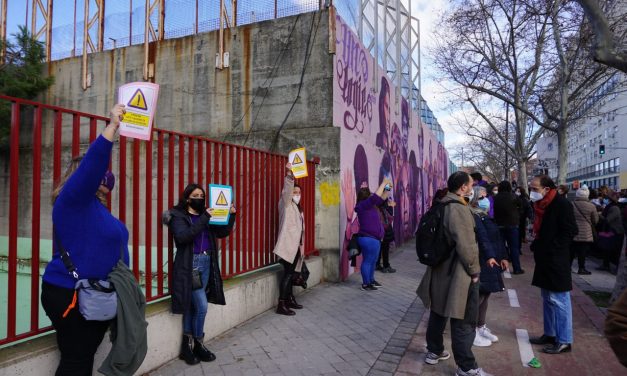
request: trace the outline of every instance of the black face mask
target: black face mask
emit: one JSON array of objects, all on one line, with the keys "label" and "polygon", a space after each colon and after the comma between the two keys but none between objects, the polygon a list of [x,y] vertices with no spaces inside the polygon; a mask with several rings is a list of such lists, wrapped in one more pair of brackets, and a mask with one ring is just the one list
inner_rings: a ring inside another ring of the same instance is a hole
[{"label": "black face mask", "polygon": [[193,209],[198,212],[202,212],[205,208],[205,199],[203,198],[190,198],[189,201],[189,206]]}]

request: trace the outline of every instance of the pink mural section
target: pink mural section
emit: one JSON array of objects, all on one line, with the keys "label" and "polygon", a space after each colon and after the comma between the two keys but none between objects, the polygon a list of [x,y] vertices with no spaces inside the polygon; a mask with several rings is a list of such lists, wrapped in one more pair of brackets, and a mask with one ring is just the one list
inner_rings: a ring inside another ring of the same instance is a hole
[{"label": "pink mural section", "polygon": [[343,280],[355,269],[350,267],[346,247],[353,234],[360,230],[354,209],[356,201],[356,191],[364,181],[373,191],[385,176],[393,180],[394,219],[395,241],[397,245],[413,237],[422,213],[429,208],[435,191],[446,186],[448,163],[447,152],[428,128],[422,125],[418,114],[412,111],[406,99],[396,97],[396,88],[383,72],[382,68],[378,69],[379,75],[375,78],[374,59],[345,22],[338,16],[336,20],[336,53],[334,61],[333,118],[334,125],[341,128],[341,207],[340,211],[341,251],[340,274]]}]

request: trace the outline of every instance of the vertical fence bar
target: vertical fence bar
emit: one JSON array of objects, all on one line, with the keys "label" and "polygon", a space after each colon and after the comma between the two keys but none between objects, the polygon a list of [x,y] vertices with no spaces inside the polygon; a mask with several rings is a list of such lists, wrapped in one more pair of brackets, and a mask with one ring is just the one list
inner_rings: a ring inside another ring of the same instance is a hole
[{"label": "vertical fence bar", "polygon": [[243,224],[241,216],[242,204],[242,200],[244,195],[242,183],[242,159],[243,151],[241,147],[236,147],[237,152],[236,165],[236,209],[239,214],[236,217],[236,227],[235,240],[236,258],[235,256],[236,264],[235,269],[237,274],[243,271],[243,249],[241,241],[243,234],[242,228]]},{"label": "vertical fence bar", "polygon": [[[222,151],[220,177],[219,184],[226,184],[227,174],[227,155],[230,151],[229,146],[225,144],[221,144],[220,147]],[[227,253],[227,245],[226,238],[221,239],[221,243],[222,257],[221,256],[222,264],[222,272],[224,275],[228,275],[227,270]]]},{"label": "vertical fence bar", "polygon": [[39,279],[40,275],[39,271],[40,255],[40,214],[41,192],[41,165],[42,143],[41,135],[42,129],[42,107],[38,106],[35,108],[33,130],[33,165],[32,175],[33,173],[32,209],[31,236],[32,240],[31,267],[31,316],[30,331],[38,330],[39,324]]},{"label": "vertical fence bar", "polygon": [[17,287],[17,247],[18,225],[19,166],[19,139],[20,117],[20,105],[14,102],[11,104],[10,145],[12,146],[10,150],[10,178],[9,186],[10,190],[9,207],[8,271],[8,291],[7,314],[7,337],[10,339],[16,336],[16,309]]},{"label": "vertical fence bar", "polygon": [[[174,195],[175,185],[174,181],[175,169],[175,143],[174,137],[171,133],[168,137],[168,208],[172,208],[174,205]],[[172,232],[168,232],[168,291],[171,291],[171,286],[173,266],[173,260],[174,246]]]},{"label": "vertical fence bar", "polygon": [[73,114],[73,121],[72,126],[73,130],[72,137],[72,156],[73,158],[79,155],[80,151],[80,115],[76,114]]},{"label": "vertical fence bar", "polygon": [[178,136],[179,142],[179,152],[178,156],[179,166],[179,195],[184,191],[185,183],[184,178],[185,180],[185,170],[184,172],[185,164],[185,138],[182,136]]},{"label": "vertical fence bar", "polygon": [[202,165],[204,158],[204,152],[203,147],[204,141],[198,139],[197,167],[197,180],[196,178],[197,183],[204,187],[205,186],[206,186],[205,182],[203,180],[203,172]]},{"label": "vertical fence bar", "polygon": [[146,297],[148,301],[152,300],[152,221],[152,140],[147,140],[145,143],[146,152],[145,165],[145,182],[146,186],[145,205],[145,283]]},{"label": "vertical fence bar", "polygon": [[[163,184],[164,186],[163,161],[164,155],[163,151],[164,145],[164,136],[162,132],[158,132],[157,153],[157,182],[156,186],[157,190],[157,218],[160,218],[161,214],[163,211]],[[160,298],[163,294],[163,226],[158,223],[157,226],[157,295]]]},{"label": "vertical fence bar", "polygon": [[89,136],[89,143],[91,144],[96,139],[97,127],[97,119],[92,117],[91,119],[90,117]]},{"label": "vertical fence bar", "polygon": [[62,140],[62,115],[63,115],[61,111],[55,111],[55,113],[53,143],[53,185],[55,189],[59,182],[61,174],[61,162]]},{"label": "vertical fence bar", "polygon": [[194,149],[195,139],[190,137],[189,139],[188,137],[188,182],[186,183],[190,184],[195,182],[194,169],[194,160],[195,156],[194,153]]},{"label": "vertical fence bar", "polygon": [[270,237],[270,229],[271,213],[269,209],[272,200],[270,188],[271,175],[272,173],[270,159],[271,154],[264,152],[264,161],[263,165],[266,172],[266,176],[263,180],[264,188],[263,190],[264,194],[264,198],[263,202],[264,206],[264,216],[266,220],[263,229],[264,242],[265,256],[265,265],[270,264],[271,254],[270,243],[269,245]]},{"label": "vertical fence bar", "polygon": [[139,182],[140,176],[140,167],[139,163],[140,151],[140,140],[136,139],[133,139],[133,153],[132,158],[133,170],[132,175],[133,179],[132,188],[132,254],[133,272],[137,280],[140,281],[139,248],[139,196],[140,186]]},{"label": "vertical fence bar", "polygon": [[206,182],[205,187],[207,187],[207,185],[212,183],[212,168],[211,164],[212,160],[211,155],[212,147],[212,143],[208,141],[205,141],[205,147],[206,151],[205,156],[205,170]]},{"label": "vertical fence bar", "polygon": [[119,217],[120,221],[126,224],[126,191],[127,181],[126,176],[127,142],[127,138],[123,136],[120,136],[119,143],[119,169],[120,173],[119,182]]},{"label": "vertical fence bar", "polygon": [[[254,268],[260,267],[262,263],[262,245],[261,241],[262,221],[260,210],[260,200],[261,202],[260,193],[260,179],[257,174],[254,179],[253,194],[255,211],[254,218],[255,216],[254,237],[254,253],[255,257]],[[254,167],[253,171],[260,171],[260,151],[255,151]]]},{"label": "vertical fence bar", "polygon": [[[235,151],[235,146],[229,146],[228,177],[229,185],[234,189],[235,178],[235,161],[234,157]],[[229,261],[229,265],[230,275],[234,275],[237,271],[235,267],[235,263],[236,257],[234,247],[234,238],[231,236],[228,237]],[[238,196],[236,196],[231,199],[236,200]],[[233,189],[232,194],[235,195],[235,192]]]},{"label": "vertical fence bar", "polygon": [[246,269],[250,271],[253,267],[253,238],[254,216],[254,209],[253,204],[254,200],[253,185],[253,162],[254,152],[250,150],[246,150],[246,167],[247,171],[246,188],[246,225],[247,229],[246,233],[247,235],[246,239],[247,243],[246,247],[247,251],[246,262]]}]

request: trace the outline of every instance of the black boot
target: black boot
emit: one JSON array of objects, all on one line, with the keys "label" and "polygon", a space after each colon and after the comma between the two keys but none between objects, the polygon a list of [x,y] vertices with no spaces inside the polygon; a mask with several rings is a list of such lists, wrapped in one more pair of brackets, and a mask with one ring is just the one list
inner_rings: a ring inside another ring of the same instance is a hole
[{"label": "black boot", "polygon": [[276,312],[278,314],[286,315],[290,316],[295,315],[295,312],[291,310],[288,306],[288,304],[289,300],[287,300],[279,299],[279,301]]},{"label": "black boot", "polygon": [[291,293],[290,298],[288,301],[288,308],[297,309],[302,309],[303,307],[303,306],[297,303],[293,294],[292,295]]},{"label": "black boot", "polygon": [[195,338],[194,341],[194,345],[193,352],[196,357],[201,361],[206,362],[210,362],[215,360],[216,356],[209,350],[204,346],[203,342],[203,338]]},{"label": "black boot", "polygon": [[193,365],[197,364],[201,361],[195,356],[193,347],[194,343],[193,339],[191,335],[185,335],[184,333],[180,352],[179,359],[183,360],[189,365]]}]

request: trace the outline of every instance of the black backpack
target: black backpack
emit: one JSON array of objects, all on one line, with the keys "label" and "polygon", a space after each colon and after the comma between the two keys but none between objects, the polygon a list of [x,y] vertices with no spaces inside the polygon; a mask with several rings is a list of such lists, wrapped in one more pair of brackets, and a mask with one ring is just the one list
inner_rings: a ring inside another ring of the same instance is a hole
[{"label": "black backpack", "polygon": [[454,199],[443,203],[437,203],[430,208],[421,218],[416,235],[416,250],[420,263],[433,267],[439,265],[449,258],[454,247],[446,236],[443,224],[444,213],[445,207],[452,203],[462,204]]}]

